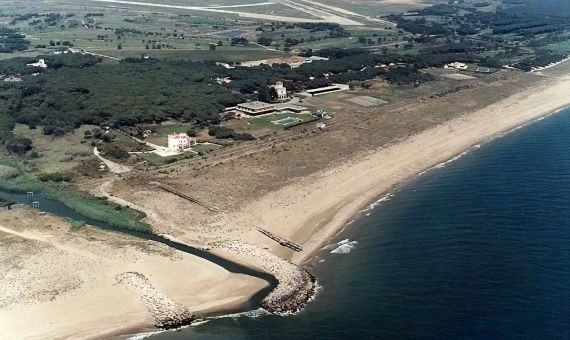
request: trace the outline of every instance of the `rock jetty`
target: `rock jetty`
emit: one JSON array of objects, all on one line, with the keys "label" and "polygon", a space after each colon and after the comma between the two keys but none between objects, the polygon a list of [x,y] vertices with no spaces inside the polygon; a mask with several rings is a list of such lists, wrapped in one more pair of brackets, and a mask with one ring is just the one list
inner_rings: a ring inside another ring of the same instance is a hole
[{"label": "rock jetty", "polygon": [[194,321],[195,317],[186,306],[176,303],[153,286],[144,275],[137,272],[126,272],[116,276],[117,281],[136,291],[139,295],[142,302],[149,311],[155,320],[155,326],[162,329],[172,329],[191,324]]},{"label": "rock jetty", "polygon": [[255,245],[246,243],[239,241],[228,241],[224,242],[220,242],[210,245],[212,249],[218,249],[231,252],[241,257],[245,260],[250,261],[275,277],[279,282],[276,288],[267,296],[262,300],[261,307],[271,313],[278,314],[286,314],[296,312],[303,308],[315,293],[316,283],[315,277],[306,270],[274,254]]}]

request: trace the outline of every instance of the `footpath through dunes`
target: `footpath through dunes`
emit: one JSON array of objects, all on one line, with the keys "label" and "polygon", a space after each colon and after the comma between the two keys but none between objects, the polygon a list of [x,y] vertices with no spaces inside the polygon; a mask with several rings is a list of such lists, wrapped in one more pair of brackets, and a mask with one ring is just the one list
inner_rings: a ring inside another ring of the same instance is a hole
[{"label": "footpath through dunes", "polygon": [[236,310],[249,301],[252,295],[267,286],[267,281],[248,275],[233,273],[211,262],[157,242],[87,226],[73,231],[68,222],[61,218],[50,215],[39,215],[37,211],[24,208],[0,213],[0,262],[3,275],[0,276],[0,320],[1,338],[13,339],[80,338],[105,337],[157,327],[170,328],[189,323],[194,319],[194,315],[213,310]]}]

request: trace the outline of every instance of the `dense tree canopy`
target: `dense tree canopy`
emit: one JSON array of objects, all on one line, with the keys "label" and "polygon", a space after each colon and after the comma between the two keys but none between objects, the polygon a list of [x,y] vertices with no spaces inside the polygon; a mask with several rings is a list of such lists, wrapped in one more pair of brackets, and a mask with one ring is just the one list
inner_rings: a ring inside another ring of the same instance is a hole
[{"label": "dense tree canopy", "polygon": [[25,50],[29,47],[30,41],[25,39],[25,36],[14,31],[6,28],[0,27],[0,53],[8,53]]},{"label": "dense tree canopy", "polygon": [[[243,101],[243,97],[230,91],[212,79],[218,67],[213,64],[186,62],[161,63],[154,60],[146,60],[135,62],[126,61],[119,64],[100,64],[92,56],[70,55],[57,58],[45,58],[49,68],[35,77],[28,76],[20,83],[5,83],[0,85],[0,107],[18,122],[32,126],[43,125],[45,134],[60,135],[82,124],[106,124],[124,126],[175,118],[200,124],[217,123],[220,110],[227,106],[231,106]],[[16,62],[0,63],[0,70],[22,70],[23,74],[34,68],[20,66],[31,60],[20,59]]]}]

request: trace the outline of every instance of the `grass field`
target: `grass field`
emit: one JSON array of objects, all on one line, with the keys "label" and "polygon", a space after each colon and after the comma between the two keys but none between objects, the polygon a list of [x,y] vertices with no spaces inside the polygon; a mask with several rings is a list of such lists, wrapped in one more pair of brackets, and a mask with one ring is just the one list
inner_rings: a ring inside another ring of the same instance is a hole
[{"label": "grass field", "polygon": [[[20,13],[47,12],[73,15],[62,19],[52,26],[40,23],[30,26],[37,18],[19,21],[15,26],[25,33],[33,45],[47,45],[51,42],[68,41],[76,48],[110,57],[108,61],[118,58],[148,56],[164,59],[189,59],[198,61],[209,60],[236,62],[280,57],[284,52],[260,48],[253,44],[246,46],[230,46],[231,38],[220,33],[229,30],[238,30],[252,42],[262,35],[273,39],[273,48],[283,49],[287,38],[304,39],[304,43],[292,46],[293,50],[308,49],[363,47],[358,41],[359,36],[369,39],[378,44],[378,37],[387,37],[388,43],[397,40],[397,30],[385,30],[381,27],[355,29],[347,28],[352,37],[327,39],[328,32],[313,32],[299,28],[281,28],[274,32],[268,31],[261,33],[256,28],[267,22],[260,18],[241,18],[234,14],[193,11],[179,9],[120,4],[83,0],[74,1],[58,0],[48,3],[25,0],[21,2],[7,1],[5,13]],[[382,2],[376,1],[373,7],[365,1],[352,1],[320,0],[316,2],[303,2],[304,5],[353,19],[360,18],[342,11],[349,10],[371,16],[370,8],[390,8],[395,1]],[[317,18],[292,6],[275,3],[269,4],[224,8],[233,11],[245,11],[256,14],[291,16],[301,18]],[[158,4],[189,6],[213,6],[204,0],[165,0]],[[252,1],[240,0],[222,0],[214,3],[219,6],[251,5]],[[12,17],[0,17],[0,23],[9,23]],[[100,13],[101,16],[85,17],[87,13]],[[125,30],[120,35],[115,33],[116,28]],[[209,45],[216,45],[216,51],[209,50]],[[33,56],[48,50],[27,54]],[[135,0],[139,2],[154,2],[150,0]]]},{"label": "grass field", "polygon": [[565,41],[553,44],[546,45],[545,48],[551,50],[561,53],[570,53],[570,40],[567,40]]},{"label": "grass field", "polygon": [[282,53],[267,50],[259,48],[255,48],[249,49],[244,48],[240,49],[229,49],[212,51],[204,50],[143,50],[127,49],[119,50],[115,49],[107,50],[93,50],[93,52],[104,55],[121,58],[130,57],[139,57],[142,55],[163,59],[181,59],[197,61],[213,60],[230,63],[279,57],[283,55]]},{"label": "grass field", "polygon": [[288,113],[283,113],[253,118],[229,121],[224,124],[224,126],[230,127],[237,131],[250,133],[257,136],[275,131],[279,131],[283,130],[285,126],[283,125],[272,123],[275,121],[289,117],[296,118],[306,121],[313,118],[310,114],[302,114]]},{"label": "grass field", "polygon": [[191,148],[193,149],[192,150],[199,153],[206,153],[211,152],[218,149],[222,147],[222,146],[216,144],[206,143],[200,143]]}]

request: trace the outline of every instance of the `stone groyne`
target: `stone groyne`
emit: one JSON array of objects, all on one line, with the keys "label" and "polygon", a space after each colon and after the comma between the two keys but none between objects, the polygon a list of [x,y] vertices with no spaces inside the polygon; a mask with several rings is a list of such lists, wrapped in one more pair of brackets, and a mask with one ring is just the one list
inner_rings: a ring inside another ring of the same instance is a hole
[{"label": "stone groyne", "polygon": [[298,312],[302,309],[315,294],[316,284],[316,277],[304,269],[301,269],[301,272],[295,281],[294,285],[289,285],[286,290],[279,290],[279,286],[262,301],[261,306],[264,309],[275,314],[286,314]]},{"label": "stone groyne", "polygon": [[262,300],[261,307],[269,312],[277,314],[283,314],[294,313],[302,309],[313,296],[316,288],[316,278],[306,270],[272,253],[257,246],[239,241],[227,241],[211,244],[212,249],[217,249],[230,252],[255,265],[274,276],[279,282],[273,291]]},{"label": "stone groyne", "polygon": [[155,321],[155,327],[163,329],[172,329],[191,324],[196,318],[187,307],[180,304],[176,303],[171,299],[153,286],[145,276],[136,272],[126,272],[116,276],[118,282],[137,292],[141,300],[153,317]]}]

